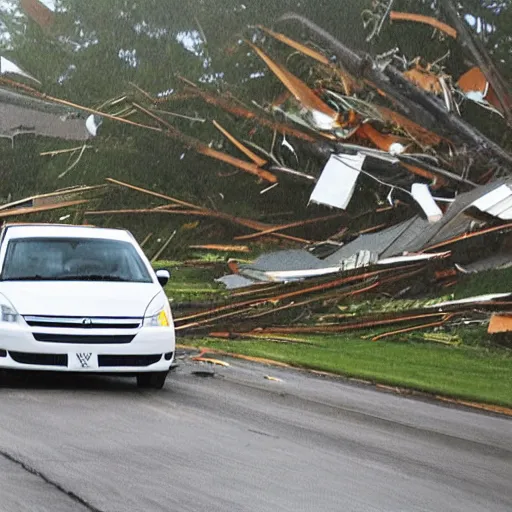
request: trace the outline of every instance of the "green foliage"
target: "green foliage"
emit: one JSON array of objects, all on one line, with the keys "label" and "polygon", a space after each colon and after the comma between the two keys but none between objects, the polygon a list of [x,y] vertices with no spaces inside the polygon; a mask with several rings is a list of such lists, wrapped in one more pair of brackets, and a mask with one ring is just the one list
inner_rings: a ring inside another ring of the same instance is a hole
[{"label": "green foliage", "polygon": [[212,297],[220,298],[224,291],[224,286],[214,281],[216,277],[219,277],[219,270],[214,268],[208,268],[186,267],[179,262],[171,261],[160,261],[153,263],[154,270],[163,269],[171,271],[171,278],[165,288],[165,291],[172,303],[182,303],[200,301],[204,301]]},{"label": "green foliage", "polygon": [[512,292],[512,267],[504,269],[491,270],[465,276],[461,278],[457,284],[452,290],[453,295],[455,299],[459,299],[486,294],[497,293],[503,293]]}]

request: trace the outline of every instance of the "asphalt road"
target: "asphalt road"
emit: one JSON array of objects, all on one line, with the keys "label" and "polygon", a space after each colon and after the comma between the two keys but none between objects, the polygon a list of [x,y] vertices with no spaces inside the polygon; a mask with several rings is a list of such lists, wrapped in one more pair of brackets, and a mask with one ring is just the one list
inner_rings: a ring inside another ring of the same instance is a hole
[{"label": "asphalt road", "polygon": [[[193,374],[203,366],[185,360],[160,392],[137,390],[132,381],[94,377],[68,378],[32,377],[8,380],[0,390],[0,512],[42,512],[81,511],[122,512],[178,511],[182,512],[301,511],[324,512],[508,511],[512,511],[512,420],[397,396],[297,372],[233,361],[230,368],[217,368],[213,378]],[[266,380],[265,375],[277,376],[282,382]]]}]

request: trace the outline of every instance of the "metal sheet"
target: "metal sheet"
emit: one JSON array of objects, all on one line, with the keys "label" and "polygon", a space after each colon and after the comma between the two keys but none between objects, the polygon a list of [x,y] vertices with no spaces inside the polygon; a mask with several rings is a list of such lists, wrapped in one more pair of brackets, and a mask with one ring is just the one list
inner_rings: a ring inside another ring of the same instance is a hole
[{"label": "metal sheet", "polygon": [[332,155],[324,168],[320,177],[310,197],[310,201],[315,203],[322,204],[341,209],[346,209],[354,193],[357,180],[366,157],[365,155],[358,154],[356,155]]}]

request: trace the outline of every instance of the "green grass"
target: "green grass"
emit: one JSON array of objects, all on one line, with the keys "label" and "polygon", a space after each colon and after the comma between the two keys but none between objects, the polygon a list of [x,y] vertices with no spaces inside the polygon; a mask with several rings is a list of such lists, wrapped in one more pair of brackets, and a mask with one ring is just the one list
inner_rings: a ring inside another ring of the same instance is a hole
[{"label": "green grass", "polygon": [[357,337],[327,336],[316,336],[306,339],[314,345],[281,343],[262,341],[199,339],[185,341],[198,346],[215,348],[235,353],[266,358],[302,367],[329,372],[351,377],[361,378],[385,384],[399,386],[452,397],[512,407],[512,355],[511,351],[470,346],[453,347],[421,342],[364,341]]},{"label": "green grass", "polygon": [[462,277],[454,288],[451,289],[455,299],[459,299],[486,294],[495,293],[503,293],[512,292],[512,266],[510,268],[486,271]]},{"label": "green grass", "polygon": [[211,297],[219,297],[224,291],[222,285],[213,280],[218,277],[219,272],[211,268],[206,268],[184,267],[179,262],[165,261],[158,261],[153,264],[154,270],[163,269],[168,269],[171,273],[171,278],[165,287],[165,291],[169,298],[174,302],[189,302],[205,300]]}]

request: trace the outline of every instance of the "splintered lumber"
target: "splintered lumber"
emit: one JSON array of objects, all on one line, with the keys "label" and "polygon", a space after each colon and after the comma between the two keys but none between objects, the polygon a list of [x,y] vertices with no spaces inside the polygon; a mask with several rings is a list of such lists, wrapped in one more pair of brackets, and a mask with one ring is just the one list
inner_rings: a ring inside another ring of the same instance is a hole
[{"label": "splintered lumber", "polygon": [[435,250],[439,248],[476,237],[495,232],[512,229],[512,223],[504,224],[492,227],[486,228],[470,233],[465,233],[430,246],[425,248],[420,252],[425,252]]},{"label": "splintered lumber", "polygon": [[216,128],[242,152],[252,160],[256,165],[260,167],[266,164],[268,162],[262,158],[257,155],[243,144],[217,122],[217,121],[213,120],[212,122]]},{"label": "splintered lumber", "polygon": [[353,330],[367,329],[368,328],[395,324],[436,317],[444,317],[445,313],[441,312],[433,313],[411,314],[400,317],[372,319],[364,319],[354,322],[349,322],[336,325],[305,325],[290,327],[268,327],[260,329],[256,332],[267,334],[317,333],[342,332]]},{"label": "splintered lumber", "polygon": [[270,234],[287,229],[295,227],[301,227],[306,225],[329,221],[338,218],[347,216],[346,212],[337,214],[294,222],[278,226],[276,226],[251,234],[238,236],[233,239],[238,240],[245,240],[252,239]]},{"label": "splintered lumber", "polygon": [[281,33],[275,32],[261,25],[257,25],[256,27],[265,32],[273,38],[290,47],[326,66],[338,76],[342,83],[346,94],[350,95],[353,90],[360,89],[359,85],[356,80],[345,71],[331,62],[326,56],[315,50],[296,41]]},{"label": "splintered lumber", "polygon": [[249,120],[253,120],[266,127],[305,141],[314,143],[318,139],[318,135],[305,133],[285,123],[278,123],[251,110],[243,107],[221,96],[218,96],[200,89],[196,85],[181,77],[181,80],[188,84],[192,91],[196,93],[201,99],[207,103],[217,106],[234,115]]},{"label": "splintered lumber", "polygon": [[218,332],[211,332],[207,334],[211,337],[225,339],[235,339],[239,338],[254,339],[273,342],[282,343],[300,344],[311,345],[315,344],[302,339],[286,337],[282,336],[278,336],[259,334],[240,333],[236,332],[226,331],[220,331]]},{"label": "splintered lumber", "polygon": [[233,312],[227,313],[186,324],[177,326],[175,330],[183,330],[207,325],[218,321],[219,320],[224,320],[229,317],[238,316],[243,316],[239,321],[247,320],[249,321],[269,315],[280,311],[302,306],[326,299],[326,298],[335,297],[339,300],[352,296],[364,293],[378,287],[380,283],[377,282],[369,286],[348,292],[343,293],[335,292],[330,294],[317,296],[301,302],[296,303],[292,302],[280,307],[271,309],[258,314],[248,316],[244,315],[253,311],[254,305]]},{"label": "splintered lumber", "polygon": [[[390,64],[384,67],[376,66],[368,56],[362,57],[346,46],[326,31],[307,18],[295,13],[287,13],[277,21],[296,21],[309,29],[331,49],[334,54],[347,69],[351,73],[364,79],[375,88],[383,92],[389,99],[394,101],[395,107],[405,116],[418,125],[422,126],[445,138],[452,138],[459,142],[468,144],[481,149],[482,154],[495,158],[508,167],[512,164],[512,155],[482,133],[453,112],[447,111],[445,105],[436,98],[409,81],[396,67]],[[455,10],[451,2],[446,1],[442,4],[450,6]]]},{"label": "splintered lumber", "polygon": [[14,216],[25,215],[64,208],[75,206],[82,204],[88,203],[88,200],[77,200],[71,201],[44,205],[35,207],[19,208],[15,208],[5,211],[0,211],[0,218],[10,217]]},{"label": "splintered lumber", "polygon": [[[403,270],[405,266],[388,269],[381,269],[342,277],[334,280],[326,281],[313,285],[309,283],[300,283],[299,287],[293,285],[293,290],[276,295],[227,304],[181,317],[175,318],[175,322],[178,323],[207,316],[211,316],[221,312],[242,308],[249,306],[256,306],[271,303],[276,303],[288,299],[318,292],[321,292],[355,282],[377,277],[382,274],[386,274],[392,271],[396,271]],[[418,267],[418,265],[410,265],[405,267],[408,270],[414,267]]]},{"label": "splintered lumber", "polygon": [[303,106],[312,111],[318,112],[324,115],[326,119],[330,119],[331,127],[337,126],[338,113],[321,100],[305,83],[286,69],[275,62],[259,48],[257,46],[246,40],[246,42],[252,49],[265,63],[276,76]]},{"label": "splintered lumber", "polygon": [[268,171],[261,169],[256,165],[242,160],[222,152],[213,149],[206,145],[201,144],[198,148],[195,148],[198,152],[206,156],[222,161],[256,176],[270,183],[277,183],[277,177]]},{"label": "splintered lumber", "polygon": [[380,334],[372,338],[372,341],[377,341],[383,338],[415,331],[419,330],[428,329],[441,326],[443,325],[455,315],[453,314],[446,314],[438,321],[414,326],[398,330]]},{"label": "splintered lumber", "polygon": [[[163,209],[166,205],[161,207],[146,209],[127,209],[88,211],[84,214],[90,216],[95,215],[128,214],[139,214],[158,213],[182,215],[193,216],[202,216],[215,218],[223,220],[249,228],[255,231],[260,232],[277,227],[264,223],[239,217],[201,207],[166,195],[110,178],[105,178],[108,182],[114,184],[142,193],[163,199],[169,201],[174,204],[189,208],[192,210],[183,210],[175,209],[171,210]],[[269,235],[276,237],[300,243],[311,243],[311,241],[277,232],[273,232]],[[277,226],[280,230],[282,226]]]},{"label": "splintered lumber", "polygon": [[435,18],[428,16],[418,14],[394,11],[390,11],[390,21],[410,21],[429,25],[453,38],[457,38],[457,32],[454,28],[447,24],[440,21]]},{"label": "splintered lumber", "polygon": [[32,207],[42,206],[46,204],[58,204],[50,202],[56,198],[61,198],[69,196],[74,196],[83,193],[95,190],[103,190],[107,188],[107,185],[96,185],[94,186],[82,186],[59,190],[49,193],[31,196],[12,202],[6,204],[0,205],[0,211],[12,209],[18,207],[23,207],[28,203],[32,202]]},{"label": "splintered lumber", "polygon": [[211,323],[214,321],[229,318],[247,312],[251,311],[251,307],[248,307],[242,310],[232,311],[224,313],[214,318],[209,318],[201,320],[197,320],[186,324],[175,326],[175,330],[178,331],[192,328],[197,327]]},{"label": "splintered lumber", "polygon": [[328,58],[319,52],[296,41],[288,37],[283,34],[275,32],[261,25],[257,25],[257,29],[258,28],[274,38],[287,45],[312,58],[325,65],[329,65],[331,64]]},{"label": "splintered lumber", "polygon": [[[159,208],[154,208],[150,209],[129,209],[85,211],[85,216],[104,215],[133,214],[164,214],[177,215],[196,216],[209,217],[223,220],[259,231],[268,227],[268,225],[254,221],[207,209],[182,210],[176,209],[170,210],[166,210]],[[273,236],[305,244],[312,243],[310,241],[297,237],[280,233],[272,233]]]},{"label": "splintered lumber", "polygon": [[492,88],[497,101],[500,105],[500,110],[503,114],[509,126],[512,126],[512,98],[509,86],[500,73],[493,62],[481,40],[472,33],[468,28],[467,23],[462,20],[455,6],[451,0],[445,0],[440,4],[458,31],[461,43],[469,52],[472,58],[477,64]]},{"label": "splintered lumber", "polygon": [[493,314],[491,317],[488,328],[488,334],[494,334],[508,332],[512,332],[512,315]]},{"label": "splintered lumber", "polygon": [[298,307],[302,307],[316,302],[332,299],[341,300],[358,295],[360,295],[373,290],[381,286],[381,282],[378,281],[370,285],[363,287],[359,287],[349,291],[340,292],[339,290],[325,294],[323,294],[298,302],[292,302],[282,306],[265,311],[249,317],[251,319],[259,318],[274,314],[281,311]]},{"label": "splintered lumber", "polygon": [[248,246],[238,245],[233,245],[211,244],[205,244],[203,245],[189,245],[189,248],[194,249],[212,250],[216,251],[225,252],[235,252],[246,253],[250,252],[250,248]]},{"label": "splintered lumber", "polygon": [[175,236],[177,232],[176,230],[175,230],[164,243],[161,247],[155,254],[151,260],[152,263],[158,260],[158,259],[170,243]]},{"label": "splintered lumber", "polygon": [[212,148],[198,140],[181,132],[153,112],[135,103],[131,103],[135,108],[160,123],[167,128],[165,135],[178,140],[184,144],[191,147],[199,153],[224,162],[256,176],[270,183],[277,183],[277,177],[273,174],[261,168],[254,164],[237,158]]},{"label": "splintered lumber", "polygon": [[133,126],[158,132],[175,139],[193,148],[199,153],[229,164],[256,176],[271,183],[277,183],[277,177],[273,174],[260,168],[254,164],[250,163],[213,149],[194,138],[183,134],[150,111],[134,103],[133,106],[165,125],[167,130],[157,126],[146,125],[141,123],[135,122],[125,118],[108,114],[104,112],[93,109],[51,96],[43,94],[32,88],[18,84],[30,92],[35,96],[52,102],[71,107],[96,115]]},{"label": "splintered lumber", "polygon": [[185,135],[161,118],[152,112],[133,102],[133,106],[153,119],[163,124],[167,130],[157,126],[146,125],[141,123],[135,122],[125,118],[108,114],[99,110],[93,109],[51,96],[42,94],[33,88],[18,84],[35,96],[52,102],[71,107],[96,115],[119,122],[161,133],[177,140],[193,148],[199,153],[229,164],[256,176],[271,183],[277,183],[277,177],[268,171],[262,170],[257,166],[216,150],[189,136]]},{"label": "splintered lumber", "polygon": [[107,182],[111,183],[143,193],[149,195],[160,198],[185,207],[196,209],[201,209],[201,207],[166,195],[133,185],[111,178],[106,178]]}]

